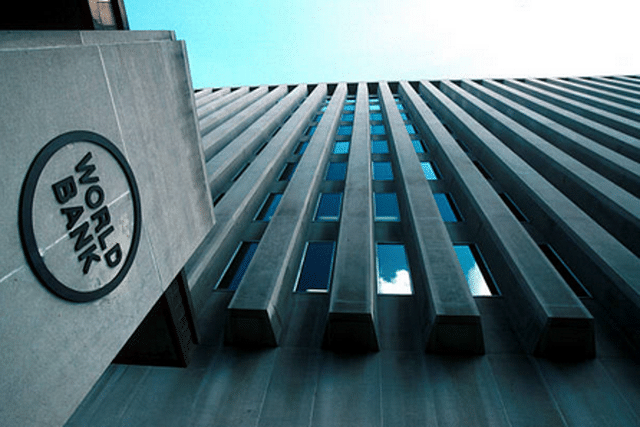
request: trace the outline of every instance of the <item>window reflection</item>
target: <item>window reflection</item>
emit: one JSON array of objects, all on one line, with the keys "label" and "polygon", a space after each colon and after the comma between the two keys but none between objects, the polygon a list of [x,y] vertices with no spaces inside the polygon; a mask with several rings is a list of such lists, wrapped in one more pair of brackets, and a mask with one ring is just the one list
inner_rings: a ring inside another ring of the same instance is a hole
[{"label": "window reflection", "polygon": [[330,162],[328,168],[325,180],[330,181],[341,181],[345,180],[346,174],[347,162]]},{"label": "window reflection", "polygon": [[321,193],[315,217],[315,221],[338,221],[339,219],[342,195],[342,193]]},{"label": "window reflection", "polygon": [[428,162],[421,162],[421,166],[425,176],[427,180],[438,180],[438,175],[432,163],[427,161]]},{"label": "window reflection", "polygon": [[372,162],[373,166],[373,180],[393,180],[393,176],[392,167],[390,162],[377,162]]},{"label": "window reflection", "polygon": [[336,141],[335,145],[334,146],[333,154],[348,154],[349,150],[349,141]]},{"label": "window reflection", "polygon": [[326,241],[322,242],[309,242],[307,245],[296,287],[296,291],[301,292],[315,292],[328,290],[332,271],[334,249],[335,243],[331,241]]},{"label": "window reflection", "polygon": [[374,193],[375,217],[375,221],[398,222],[400,219],[399,207],[396,193]]},{"label": "window reflection", "polygon": [[389,151],[388,144],[386,140],[373,140],[371,141],[372,149],[372,153],[377,154],[384,154],[389,153]]},{"label": "window reflection", "polygon": [[433,193],[433,195],[437,205],[443,221],[448,222],[457,222],[461,220],[461,218],[455,207],[449,194],[441,193]]},{"label": "window reflection", "polygon": [[492,296],[493,294],[489,286],[486,278],[481,269],[480,262],[482,262],[478,251],[475,246],[463,245],[454,245],[454,249],[458,258],[459,262],[468,284],[470,291],[473,296]]},{"label": "window reflection", "polygon": [[376,245],[377,253],[377,288],[379,294],[398,294],[403,295],[412,294],[412,286],[410,273],[404,245],[400,244],[379,243]]},{"label": "window reflection", "polygon": [[243,277],[254,254],[258,246],[258,242],[243,242],[238,249],[232,261],[229,265],[217,287],[219,289],[236,290]]},{"label": "window reflection", "polygon": [[273,193],[269,195],[264,203],[262,208],[256,218],[256,220],[268,222],[272,217],[275,212],[280,201],[282,197],[282,193]]}]

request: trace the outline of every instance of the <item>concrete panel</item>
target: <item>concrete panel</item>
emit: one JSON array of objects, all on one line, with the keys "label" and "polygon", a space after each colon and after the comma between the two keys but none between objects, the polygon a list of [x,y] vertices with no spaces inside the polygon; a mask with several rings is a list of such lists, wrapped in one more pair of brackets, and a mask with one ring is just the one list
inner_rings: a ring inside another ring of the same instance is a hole
[{"label": "concrete panel", "polygon": [[228,260],[235,249],[239,234],[244,229],[244,221],[248,221],[255,213],[263,199],[268,185],[275,179],[284,161],[305,129],[308,122],[317,109],[319,103],[326,93],[326,86],[321,85],[316,88],[285,124],[216,206],[216,225],[187,264],[185,268],[197,312],[202,307],[223,271]]},{"label": "concrete panel", "polygon": [[416,290],[416,295],[426,295],[426,301],[421,302],[421,314],[426,321],[427,335],[427,349],[431,351],[451,353],[480,353],[484,351],[480,317],[455,254],[452,244],[434,199],[428,182],[425,177],[402,119],[397,109],[396,104],[386,83],[380,83],[379,90],[389,126],[389,135],[399,167],[399,179],[409,213],[410,226],[415,240],[419,258],[422,262],[425,280],[421,283],[415,283],[414,287],[424,287],[420,290]]},{"label": "concrete panel", "polygon": [[592,217],[633,252],[640,256],[640,240],[635,238],[633,230],[640,227],[640,200],[579,162],[522,126],[477,98],[467,93],[451,82],[441,82],[441,89],[473,117],[486,127],[560,190],[575,203]]},{"label": "concrete panel", "polygon": [[311,216],[317,196],[317,192],[331,148],[334,134],[337,128],[347,89],[346,84],[340,84],[333,95],[331,101],[310,141],[308,146],[300,161],[296,172],[290,181],[254,255],[254,262],[250,263],[229,307],[229,328],[227,338],[234,344],[275,346],[279,342],[286,313],[289,307],[289,298],[292,291],[304,241],[304,229]]},{"label": "concrete panel", "polygon": [[263,96],[268,93],[268,86],[262,86],[253,90],[227,105],[222,108],[215,114],[210,115],[199,121],[200,131],[203,137],[202,142],[206,150],[210,144],[209,140],[212,139],[208,134],[223,123],[233,117],[235,118],[236,114],[259,99]]},{"label": "concrete panel", "polygon": [[0,49],[16,49],[35,48],[56,47],[80,45],[91,45],[115,43],[126,43],[150,41],[175,41],[175,33],[171,31],[63,31],[0,31]]},{"label": "concrete panel", "polygon": [[[525,127],[539,135],[574,158],[637,197],[640,196],[640,164],[608,148],[604,147],[592,139],[587,138],[568,128],[557,123],[556,117],[552,116],[548,118],[541,115],[521,104],[510,100],[502,95],[490,91],[484,87],[470,81],[465,80],[461,83],[461,87]],[[640,145],[634,148],[640,149]]]},{"label": "concrete panel", "polygon": [[[599,142],[601,144],[619,153],[628,157],[636,162],[640,161],[640,139],[635,138],[625,134],[613,128],[604,125],[547,102],[540,100],[523,92],[491,80],[485,80],[481,83],[486,87],[543,115],[571,129]],[[513,81],[514,88],[523,84]]]},{"label": "concrete panel", "polygon": [[371,158],[370,149],[368,92],[366,84],[360,82],[358,86],[353,127],[342,208],[342,217],[337,247],[326,336],[328,346],[339,350],[348,348],[361,351],[378,351],[378,340],[375,328],[376,320],[376,282],[373,232]]},{"label": "concrete panel", "polygon": [[253,103],[249,106],[226,121],[208,135],[203,141],[205,148],[205,157],[208,161],[217,153],[221,151],[226,145],[239,135],[260,116],[280,100],[286,94],[287,90],[286,86],[281,85]]},{"label": "concrete panel", "polygon": [[[442,155],[440,164],[447,164],[457,183],[477,213],[483,226],[516,280],[515,284],[508,281],[500,285],[509,301],[519,325],[519,333],[528,351],[547,356],[582,357],[593,356],[595,349],[593,319],[516,218],[511,213],[491,186],[436,117],[426,106],[410,86],[401,82],[401,87],[411,101],[417,122],[424,134],[437,141]],[[429,82],[422,82],[420,88],[421,92],[430,99],[438,98],[438,102],[433,102],[435,108],[442,113],[446,101]],[[457,109],[457,120],[470,121],[470,117],[461,115]],[[567,335],[574,337],[571,341],[566,339]]]}]

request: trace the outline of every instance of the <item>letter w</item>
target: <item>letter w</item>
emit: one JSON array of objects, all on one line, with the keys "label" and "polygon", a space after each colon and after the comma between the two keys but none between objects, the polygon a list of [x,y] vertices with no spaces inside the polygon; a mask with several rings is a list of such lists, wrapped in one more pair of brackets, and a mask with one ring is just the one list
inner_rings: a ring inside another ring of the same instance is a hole
[{"label": "letter w", "polygon": [[79,180],[80,184],[86,184],[98,182],[99,178],[96,176],[90,176],[96,169],[95,165],[91,164],[88,164],[88,162],[92,157],[91,151],[90,153],[89,151],[77,165],[76,164],[75,171],[79,173],[84,172]]}]

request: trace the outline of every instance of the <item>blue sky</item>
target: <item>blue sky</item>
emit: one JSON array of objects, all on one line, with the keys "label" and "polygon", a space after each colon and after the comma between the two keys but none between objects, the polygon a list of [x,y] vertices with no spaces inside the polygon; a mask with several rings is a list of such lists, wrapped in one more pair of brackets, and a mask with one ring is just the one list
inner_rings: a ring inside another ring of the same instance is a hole
[{"label": "blue sky", "polygon": [[640,10],[636,1],[624,0],[591,1],[557,0],[459,0],[435,1],[331,0],[315,1],[299,0],[259,1],[247,0],[225,1],[185,0],[124,0],[132,30],[174,30],[178,38],[186,41],[194,88],[267,84],[457,78],[555,76],[640,73],[640,54],[636,44],[640,38],[640,26],[637,22]]}]

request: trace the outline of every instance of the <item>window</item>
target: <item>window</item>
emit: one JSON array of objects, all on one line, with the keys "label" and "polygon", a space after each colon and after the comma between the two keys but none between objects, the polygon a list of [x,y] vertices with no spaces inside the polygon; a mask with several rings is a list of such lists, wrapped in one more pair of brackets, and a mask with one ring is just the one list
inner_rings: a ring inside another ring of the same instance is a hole
[{"label": "window", "polygon": [[348,154],[349,152],[349,141],[336,141],[334,146],[333,153],[334,154]]},{"label": "window", "polygon": [[354,118],[354,114],[342,114],[341,116],[341,120],[344,121],[349,122],[353,122]]},{"label": "window", "polygon": [[339,126],[338,129],[337,134],[340,135],[347,135],[345,136],[351,135],[352,131],[352,126],[344,125],[343,126]]},{"label": "window", "polygon": [[526,217],[511,198],[505,193],[499,193],[500,197],[510,210],[519,222],[528,222],[528,219]]},{"label": "window", "polygon": [[385,126],[383,125],[371,125],[370,128],[371,135],[385,135],[386,133]]},{"label": "window", "polygon": [[473,245],[454,245],[454,249],[458,258],[459,262],[468,284],[470,291],[473,296],[490,296],[498,294],[497,290],[491,281],[489,273],[483,261],[477,248]]},{"label": "window", "polygon": [[354,96],[348,96],[345,102],[348,103],[354,104],[356,101]]},{"label": "window", "polygon": [[371,141],[372,147],[372,153],[377,154],[384,154],[389,153],[389,151],[388,144],[386,140],[373,140]]},{"label": "window", "polygon": [[320,242],[309,242],[307,243],[295,290],[298,292],[320,292],[327,291],[329,287],[332,271],[335,242],[329,241],[322,241]]},{"label": "window", "polygon": [[228,266],[222,278],[218,284],[217,289],[221,289],[236,290],[245,273],[252,258],[258,246],[258,242],[242,242],[237,251],[232,261]]},{"label": "window", "polygon": [[321,114],[317,114],[314,118],[313,121],[316,122],[320,122],[321,118],[322,118],[323,114],[319,113]]},{"label": "window", "polygon": [[422,169],[427,180],[438,180],[440,177],[440,175],[435,167],[431,162],[427,161],[422,161],[421,164]]},{"label": "window", "polygon": [[400,215],[398,202],[396,193],[374,193],[375,217],[375,221],[396,222],[400,221]]},{"label": "window", "polygon": [[302,141],[298,146],[295,152],[293,153],[296,155],[302,155],[305,151],[308,145],[308,141]]},{"label": "window", "polygon": [[401,118],[405,121],[409,120],[408,119],[407,115],[405,114],[407,113],[400,113]]},{"label": "window", "polygon": [[425,149],[422,141],[418,139],[412,139],[412,143],[415,151],[417,153],[424,153],[425,151]]},{"label": "window", "polygon": [[546,244],[540,244],[539,247],[572,290],[578,297],[591,297],[590,293],[586,289],[580,281],[564,262],[550,245]]},{"label": "window", "polygon": [[330,181],[341,181],[345,180],[346,174],[347,162],[330,162],[328,168],[325,180]]},{"label": "window", "polygon": [[380,105],[376,103],[377,104],[371,104],[370,102],[369,109],[371,111],[379,111],[381,110],[381,106]]},{"label": "window", "polygon": [[370,113],[370,121],[381,121],[383,120],[382,115],[381,113]]},{"label": "window", "polygon": [[377,243],[376,247],[377,259],[377,288],[378,294],[394,294],[405,295],[412,294],[412,288],[411,277],[404,245],[403,244]]},{"label": "window", "polygon": [[404,105],[400,102],[396,102],[398,110],[403,110],[405,109]]},{"label": "window", "polygon": [[289,181],[293,175],[297,167],[298,163],[294,163],[288,162],[285,166],[278,179],[280,181]]},{"label": "window", "polygon": [[442,219],[446,222],[457,222],[461,220],[461,217],[456,208],[452,198],[448,193],[433,193],[433,195],[441,215]]},{"label": "window", "polygon": [[255,220],[261,221],[268,222],[272,217],[282,197],[282,193],[271,193],[267,198],[264,203]]},{"label": "window", "polygon": [[416,134],[416,131],[413,125],[411,124],[406,124],[405,126],[408,133],[412,135]]},{"label": "window", "polygon": [[355,111],[355,105],[353,104],[347,104],[346,106],[345,104],[343,111],[347,112],[351,112]]},{"label": "window", "polygon": [[372,162],[373,168],[373,180],[393,180],[394,178],[392,170],[391,162],[376,162]]},{"label": "window", "polygon": [[249,162],[243,166],[236,174],[232,179],[233,182],[237,181],[243,173],[247,170],[250,165],[250,162]]},{"label": "window", "polygon": [[485,178],[488,180],[492,179],[492,177],[488,171],[486,169],[479,161],[475,160],[474,159],[473,163]]},{"label": "window", "polygon": [[317,127],[312,125],[307,128],[305,135],[310,136],[312,136],[314,133]]},{"label": "window", "polygon": [[315,221],[328,222],[339,221],[342,193],[321,193],[318,204],[315,217]]}]

